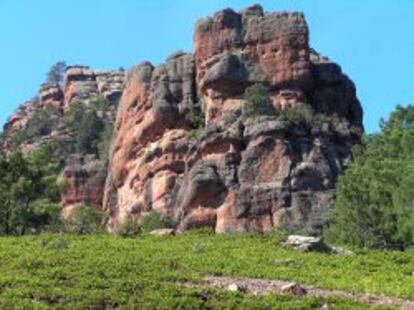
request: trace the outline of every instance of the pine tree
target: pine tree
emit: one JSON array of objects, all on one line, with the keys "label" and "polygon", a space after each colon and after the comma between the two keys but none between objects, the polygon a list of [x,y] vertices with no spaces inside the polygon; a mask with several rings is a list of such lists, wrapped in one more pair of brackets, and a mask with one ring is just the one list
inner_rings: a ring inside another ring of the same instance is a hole
[{"label": "pine tree", "polygon": [[381,133],[366,138],[363,144],[359,146],[353,163],[339,179],[337,197],[335,201],[328,227],[325,234],[329,241],[354,244],[359,246],[389,248],[404,248],[414,244],[414,107],[410,106],[406,108],[399,107],[392,113],[388,122],[383,122],[381,126]]}]

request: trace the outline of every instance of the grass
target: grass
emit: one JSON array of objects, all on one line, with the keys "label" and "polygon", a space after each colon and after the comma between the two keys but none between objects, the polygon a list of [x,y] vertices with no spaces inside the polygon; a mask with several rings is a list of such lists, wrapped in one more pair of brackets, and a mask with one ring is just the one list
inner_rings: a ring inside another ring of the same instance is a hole
[{"label": "grass", "polygon": [[[119,307],[123,309],[240,309],[319,309],[327,299],[312,297],[299,299],[286,296],[272,295],[260,297],[211,289],[182,287],[179,282],[198,282],[207,274],[293,280],[319,287],[408,298],[414,298],[414,257],[413,252],[361,251],[353,256],[344,256],[295,252],[277,245],[277,237],[273,235],[216,235],[206,232],[193,232],[171,237],[159,237],[144,235],[136,239],[115,237],[106,235],[49,235],[0,238],[0,309],[115,309]],[[349,300],[329,299],[329,303],[335,305],[334,309],[367,309],[368,307]]]}]

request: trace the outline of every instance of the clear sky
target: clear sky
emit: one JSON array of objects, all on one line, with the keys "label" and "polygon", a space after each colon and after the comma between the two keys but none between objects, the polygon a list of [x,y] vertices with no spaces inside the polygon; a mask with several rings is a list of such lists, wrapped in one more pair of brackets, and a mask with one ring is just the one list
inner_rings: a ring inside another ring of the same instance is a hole
[{"label": "clear sky", "polygon": [[255,3],[260,3],[266,11],[281,10],[299,10],[305,13],[310,29],[310,42],[312,47],[337,62],[356,84],[359,97],[365,112],[364,123],[368,132],[377,131],[380,117],[386,117],[396,104],[414,104],[414,0],[265,0],[259,1],[237,0],[49,0],[0,0],[0,124],[4,123],[7,118],[18,105],[33,96],[42,82],[49,67],[58,60],[64,60],[69,64],[84,64],[96,68],[127,68],[146,59],[158,65],[171,53],[178,50],[191,51],[193,27],[197,19],[207,16],[222,8],[231,7],[237,10]]}]

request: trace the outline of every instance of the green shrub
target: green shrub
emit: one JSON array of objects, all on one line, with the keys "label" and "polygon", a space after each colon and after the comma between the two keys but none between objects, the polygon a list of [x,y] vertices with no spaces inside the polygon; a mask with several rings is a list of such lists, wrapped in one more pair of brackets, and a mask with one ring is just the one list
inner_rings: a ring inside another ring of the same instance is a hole
[{"label": "green shrub", "polygon": [[201,108],[201,104],[197,103],[198,104],[192,104],[189,109],[185,116],[186,120],[190,125],[193,129],[203,128],[205,124],[205,116]]},{"label": "green shrub", "polygon": [[188,139],[191,140],[200,140],[202,136],[203,136],[206,131],[205,132],[205,128],[196,128],[198,129],[193,129],[188,132]]},{"label": "green shrub", "polygon": [[113,131],[113,124],[111,123],[105,123],[104,128],[101,132],[99,136],[99,141],[97,146],[100,159],[107,160],[109,157],[111,143],[112,139]]},{"label": "green shrub", "polygon": [[13,151],[14,152],[18,152],[21,145],[26,141],[26,137],[24,131],[22,130],[13,129],[10,140],[11,147]]},{"label": "green shrub", "polygon": [[77,132],[76,147],[78,152],[82,154],[98,154],[98,145],[100,133],[104,126],[102,121],[97,115],[96,111],[91,110],[84,113],[80,122]]},{"label": "green shrub", "polygon": [[62,251],[66,250],[68,249],[70,244],[69,240],[62,235],[63,236],[49,235],[45,235],[41,237],[39,238],[41,238],[39,242],[40,243],[40,247],[47,250]]},{"label": "green shrub", "polygon": [[109,154],[110,145],[113,131],[113,125],[111,120],[106,120],[98,115],[98,113],[104,114],[114,105],[105,98],[99,97],[88,104],[81,102],[74,102],[65,116],[65,124],[75,133],[76,139],[76,152],[83,154],[94,154],[103,159],[107,159]]},{"label": "green shrub", "polygon": [[186,114],[185,118],[187,122],[191,127],[191,129],[188,133],[188,139],[193,140],[198,140],[201,138],[205,131],[205,116],[201,109],[201,104],[197,103],[198,104],[192,104]]},{"label": "green shrub", "polygon": [[94,109],[95,110],[104,110],[102,111],[108,110],[113,106],[117,105],[113,103],[104,97],[102,96],[98,96],[96,99],[92,100],[89,104],[90,108]]},{"label": "green shrub", "polygon": [[64,116],[64,120],[66,124],[66,126],[70,128],[71,129],[76,131],[79,126],[82,119],[83,115],[86,111],[85,103],[78,101],[75,102],[71,103],[69,110]]},{"label": "green shrub", "polygon": [[59,204],[55,202],[50,201],[50,199],[45,198],[41,198],[36,200],[32,202],[31,208],[32,208],[29,220],[33,229],[37,232],[46,231],[51,231],[55,232],[59,230],[61,226],[60,214],[61,208]]},{"label": "green shrub", "polygon": [[142,229],[140,224],[138,220],[131,219],[127,219],[126,221],[119,226],[115,233],[117,235],[121,237],[126,237],[130,238],[135,237],[141,233]]},{"label": "green shrub", "polygon": [[243,116],[248,117],[259,115],[276,115],[276,111],[273,106],[268,92],[267,88],[260,84],[254,84],[246,89],[244,96],[246,102],[243,106],[242,112]]},{"label": "green shrub", "polygon": [[311,106],[307,104],[302,104],[302,105],[295,107],[286,109],[280,112],[279,119],[283,121],[286,121],[294,125],[298,125],[311,126],[313,125],[314,114],[313,110]]},{"label": "green shrub", "polygon": [[391,115],[389,121],[383,123],[381,133],[366,137],[363,144],[357,148],[354,161],[339,180],[337,195],[328,225],[324,232],[326,237],[330,242],[348,243],[362,247],[395,248],[402,249],[414,245],[414,107],[410,106],[406,108],[398,107]]},{"label": "green shrub", "polygon": [[40,137],[48,135],[58,126],[59,120],[59,115],[57,110],[52,107],[45,108],[47,109],[40,108],[36,109],[33,113],[32,117],[28,121],[24,128],[18,130],[14,130],[12,134],[11,142],[13,149],[17,151],[22,143],[32,140]]},{"label": "green shrub", "polygon": [[80,234],[84,234],[104,232],[105,230],[105,226],[106,216],[104,212],[98,211],[88,206],[84,205],[75,210],[68,218],[63,221],[64,230],[68,232]]},{"label": "green shrub", "polygon": [[172,219],[169,217],[160,214],[152,210],[138,222],[143,232],[148,232],[156,229],[167,228],[174,228],[177,226],[177,222]]}]

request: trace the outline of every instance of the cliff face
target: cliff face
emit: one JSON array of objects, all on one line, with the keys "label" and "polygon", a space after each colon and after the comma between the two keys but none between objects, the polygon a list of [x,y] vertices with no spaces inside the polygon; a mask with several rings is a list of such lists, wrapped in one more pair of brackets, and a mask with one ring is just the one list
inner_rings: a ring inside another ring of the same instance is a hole
[{"label": "cliff face", "polygon": [[93,70],[85,66],[74,66],[67,68],[64,80],[64,106],[67,110],[72,102],[78,101],[87,102],[99,96],[101,96],[113,102],[117,101],[120,97],[123,90],[124,76],[124,72],[118,71],[111,71]]},{"label": "cliff face", "polygon": [[[112,230],[128,218],[140,218],[152,210],[173,217],[180,222],[179,229],[208,226],[213,227],[217,232],[240,231],[265,231],[277,227],[316,232],[325,221],[334,192],[337,177],[350,159],[350,149],[360,138],[362,131],[362,112],[353,84],[341,71],[340,67],[309,48],[307,23],[301,13],[264,13],[260,6],[253,6],[240,13],[227,9],[197,23],[194,36],[194,54],[175,53],[157,68],[148,63],[139,64],[129,72],[118,110],[104,195],[104,208],[110,215],[108,226]],[[282,117],[270,116],[244,117],[241,113],[246,88],[258,82],[268,88],[272,104],[276,111],[287,111],[306,107],[314,111],[310,122],[296,122]],[[205,115],[205,126],[199,139],[192,139],[194,131],[188,115],[200,103]]]},{"label": "cliff face", "polygon": [[61,197],[62,215],[64,218],[70,216],[75,209],[80,206],[85,205],[97,210],[102,210],[102,205],[103,193],[106,177],[106,173],[107,165],[106,161],[98,160],[92,156],[87,156],[83,157],[74,155],[67,160],[66,165],[61,174],[61,178],[66,183],[64,187],[61,191]]},{"label": "cliff face", "polygon": [[[120,71],[97,71],[84,66],[71,66],[66,69],[63,85],[47,83],[42,84],[35,99],[24,104],[10,117],[4,127],[3,140],[1,144],[1,151],[7,155],[17,151],[27,154],[47,144],[53,144],[56,156],[64,162],[61,178],[66,185],[61,194],[62,215],[67,216],[78,206],[85,204],[97,209],[102,209],[102,200],[107,168],[107,159],[99,158],[96,154],[80,153],[76,146],[78,137],[78,133],[75,126],[68,124],[73,105],[78,105],[78,108],[83,114],[90,110],[96,112],[101,125],[100,132],[108,125],[114,123],[116,112],[116,104],[122,93],[124,85],[125,73]],[[93,106],[97,100],[108,102],[106,106]],[[81,115],[75,115],[73,119],[79,123]]]},{"label": "cliff face", "polygon": [[194,104],[195,96],[194,60],[192,55],[179,53],[171,56],[166,63],[154,68],[150,63],[142,63],[131,70],[127,78],[126,86],[119,105],[112,147],[109,172],[105,194],[105,209],[112,215],[110,227],[132,215],[140,216],[151,209],[173,216],[176,208],[175,193],[175,187],[179,182],[185,169],[185,157],[189,146],[187,136],[189,128],[184,117],[187,106]]}]

